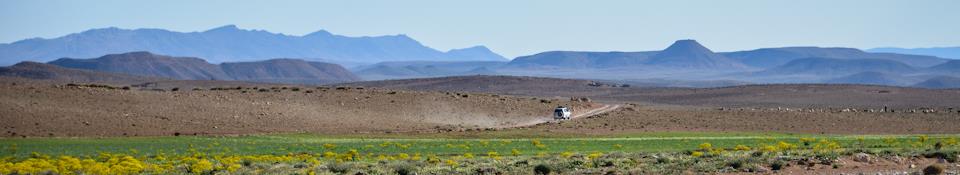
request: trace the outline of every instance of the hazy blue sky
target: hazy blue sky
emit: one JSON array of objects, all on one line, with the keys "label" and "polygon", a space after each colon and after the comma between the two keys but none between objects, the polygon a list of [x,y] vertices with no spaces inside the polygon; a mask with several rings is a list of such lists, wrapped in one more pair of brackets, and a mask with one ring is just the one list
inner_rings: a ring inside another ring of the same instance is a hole
[{"label": "hazy blue sky", "polygon": [[52,38],[93,28],[115,27],[126,28],[162,28],[177,31],[200,31],[228,24],[235,24],[244,29],[258,29],[293,35],[301,35],[322,29],[341,35],[358,36],[406,34],[431,47],[441,50],[479,45],[486,45],[496,52],[511,57],[552,50],[627,51],[660,50],[678,39],[695,39],[716,51],[726,51],[767,47],[792,46],[836,46],[866,48],[885,46],[911,47],[960,46],[960,0],[773,0],[627,1],[568,1],[554,0],[532,1],[509,0],[455,1],[450,0],[418,1],[385,0],[381,1],[350,0],[320,1],[161,0],[153,1],[115,0],[82,1],[78,0],[1,0],[0,5],[0,44],[35,37]]}]

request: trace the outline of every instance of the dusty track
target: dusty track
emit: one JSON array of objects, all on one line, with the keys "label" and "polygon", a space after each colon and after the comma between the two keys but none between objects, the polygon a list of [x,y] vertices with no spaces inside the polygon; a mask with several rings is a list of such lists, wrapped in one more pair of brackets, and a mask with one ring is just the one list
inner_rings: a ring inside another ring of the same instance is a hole
[{"label": "dusty track", "polygon": [[[571,120],[579,118],[592,116],[612,111],[621,107],[622,106],[618,104],[612,105],[607,104],[603,104],[603,106],[591,109],[586,112],[581,113],[577,113],[571,116]],[[520,127],[531,126],[555,121],[560,122],[557,120],[553,119],[552,115],[547,117],[539,117],[531,121],[510,126],[508,127]]]}]

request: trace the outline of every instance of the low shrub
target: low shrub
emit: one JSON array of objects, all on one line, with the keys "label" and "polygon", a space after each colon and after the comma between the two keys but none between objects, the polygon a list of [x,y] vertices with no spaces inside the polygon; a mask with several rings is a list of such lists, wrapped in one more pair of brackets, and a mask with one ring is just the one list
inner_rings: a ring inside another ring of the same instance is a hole
[{"label": "low shrub", "polygon": [[923,154],[924,157],[929,158],[937,158],[944,159],[949,162],[952,163],[956,163],[957,161],[957,157],[960,152],[954,151],[931,151],[933,152],[928,152]]},{"label": "low shrub", "polygon": [[945,168],[941,165],[935,164],[931,165],[930,165],[923,169],[923,174],[926,175],[936,175],[943,174]]},{"label": "low shrub", "polygon": [[539,164],[534,167],[534,170],[535,174],[542,175],[547,175],[551,173],[551,168],[548,166],[543,164]]},{"label": "low shrub", "polygon": [[407,163],[401,163],[394,166],[394,172],[399,175],[410,175],[417,174],[417,167],[409,164]]},{"label": "low shrub", "polygon": [[98,88],[111,89],[116,89],[118,88],[109,85],[97,84],[78,84],[70,83],[65,86],[80,87]]},{"label": "low shrub", "polygon": [[770,166],[771,170],[781,170],[785,167],[786,163],[786,162],[778,160],[776,161],[774,161]]},{"label": "low shrub", "polygon": [[665,157],[658,157],[656,160],[657,163],[660,164],[664,164],[669,163],[672,161],[669,158]]},{"label": "low shrub", "polygon": [[727,163],[727,166],[736,169],[740,169],[744,167],[746,163],[744,160],[738,159],[736,160],[734,160]]},{"label": "low shrub", "polygon": [[329,171],[338,174],[343,174],[347,173],[351,171],[355,168],[353,163],[332,163],[327,165]]}]

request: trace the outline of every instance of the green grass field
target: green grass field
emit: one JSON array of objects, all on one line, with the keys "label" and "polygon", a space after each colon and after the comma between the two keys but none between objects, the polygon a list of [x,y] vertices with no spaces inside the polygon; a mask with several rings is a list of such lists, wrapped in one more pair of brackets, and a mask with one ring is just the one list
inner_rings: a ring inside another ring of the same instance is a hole
[{"label": "green grass field", "polygon": [[549,172],[560,174],[630,173],[637,174],[675,174],[685,172],[752,172],[766,168],[777,170],[783,165],[817,159],[823,164],[837,166],[837,157],[865,152],[878,156],[919,156],[953,158],[958,154],[958,135],[807,135],[764,133],[707,133],[685,132],[642,133],[596,136],[530,133],[511,131],[466,134],[358,135],[341,135],[327,136],[304,134],[292,134],[222,137],[200,136],[110,138],[16,138],[0,139],[0,174],[295,174],[409,174],[414,171],[429,174],[527,174]]},{"label": "green grass field", "polygon": [[[96,138],[46,138],[0,139],[1,156],[25,157],[33,153],[53,155],[92,156],[102,152],[109,153],[142,154],[149,155],[158,153],[171,154],[182,154],[194,151],[200,151],[213,154],[250,155],[271,154],[342,152],[354,149],[364,153],[382,154],[417,153],[443,155],[457,155],[466,153],[483,154],[490,152],[508,154],[517,150],[523,155],[531,155],[541,153],[575,152],[579,153],[598,152],[676,152],[694,150],[702,143],[710,143],[717,148],[732,148],[738,145],[757,147],[776,144],[781,141],[802,146],[801,138],[824,139],[837,142],[844,148],[892,149],[911,146],[920,140],[921,135],[808,135],[741,133],[707,133],[675,132],[673,133],[648,133],[589,138],[578,137],[566,138],[551,137],[545,138],[515,138],[503,139],[473,138],[469,139],[435,138],[431,135],[409,136],[371,135],[348,135],[328,136],[296,134],[225,137],[191,136],[168,137]],[[960,138],[960,135],[929,135],[926,142],[933,143],[939,141]],[[533,144],[536,140],[541,144]]]}]

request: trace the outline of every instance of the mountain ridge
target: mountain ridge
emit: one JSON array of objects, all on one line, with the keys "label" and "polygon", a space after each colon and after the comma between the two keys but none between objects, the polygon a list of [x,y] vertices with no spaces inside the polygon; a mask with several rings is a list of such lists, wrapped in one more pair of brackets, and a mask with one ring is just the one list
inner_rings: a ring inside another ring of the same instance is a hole
[{"label": "mountain ridge", "polygon": [[928,69],[933,72],[954,73],[960,73],[960,60],[952,60],[938,65],[932,66]]},{"label": "mountain ridge", "polygon": [[321,59],[332,61],[366,62],[427,60],[434,61],[465,61],[469,60],[488,61],[507,61],[507,59],[481,46],[467,52],[458,51],[452,54],[434,49],[424,45],[406,35],[393,35],[352,37],[332,34],[324,29],[301,36],[288,35],[280,33],[272,33],[265,30],[251,30],[241,29],[234,25],[226,25],[203,31],[181,32],[153,28],[125,29],[114,27],[93,29],[49,39],[39,38],[26,39],[0,45],[0,64],[10,64],[22,61],[37,61],[44,62],[63,57],[88,58],[110,54],[143,51],[166,55],[200,57],[215,63],[258,60],[266,58],[292,58]]},{"label": "mountain ridge", "polygon": [[15,77],[31,79],[48,80],[63,81],[81,83],[97,83],[120,84],[136,82],[137,83],[150,81],[167,80],[163,78],[138,76],[122,74],[67,68],[54,65],[36,62],[25,61],[8,67],[0,67],[0,76],[9,77]]},{"label": "mountain ridge", "polygon": [[357,81],[361,79],[339,65],[320,62],[311,62],[299,59],[282,58],[251,62],[228,62],[217,64],[211,64],[202,59],[194,57],[175,57],[153,54],[149,52],[142,51],[119,54],[110,54],[95,58],[84,59],[64,58],[49,62],[49,64],[69,68],[143,76],[163,77],[182,80],[232,80],[277,83],[318,84]]},{"label": "mountain ridge", "polygon": [[800,74],[830,76],[843,76],[865,72],[893,73],[898,74],[914,72],[918,69],[897,61],[878,59],[843,59],[816,57],[797,59],[776,67],[761,71],[760,74],[777,75],[793,75]]},{"label": "mountain ridge", "polygon": [[951,76],[937,76],[916,84],[912,86],[914,87],[918,87],[936,89],[941,89],[960,88],[960,78]]},{"label": "mountain ridge", "polygon": [[770,68],[785,64],[790,61],[802,58],[817,57],[841,59],[881,59],[902,62],[915,67],[928,67],[933,65],[940,64],[948,60],[932,56],[889,53],[869,53],[855,48],[833,47],[821,47],[803,46],[801,47],[762,48],[751,50],[721,53],[721,54],[748,65],[755,67]]}]

